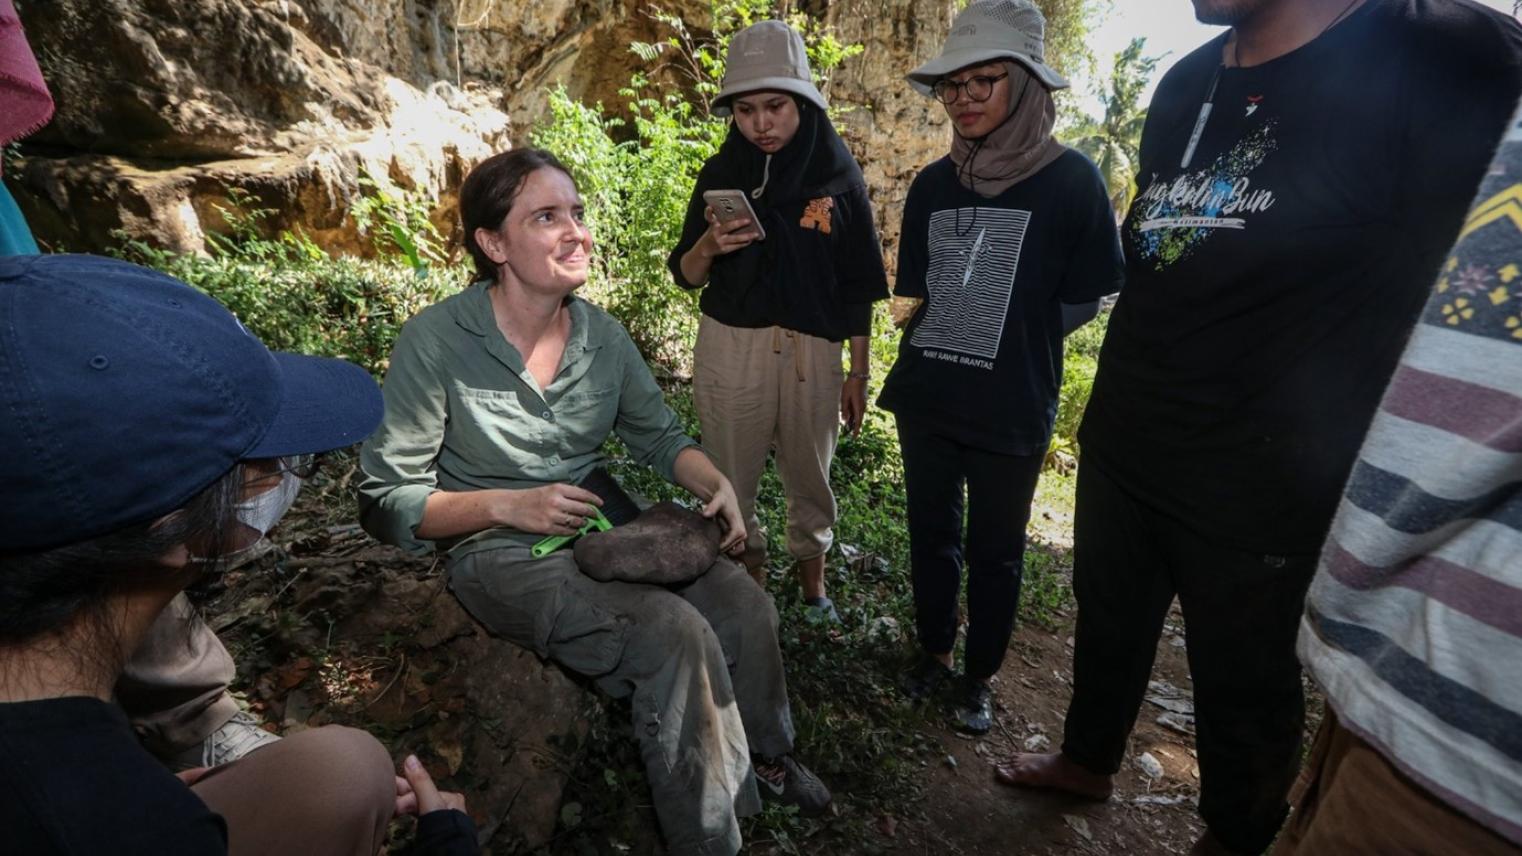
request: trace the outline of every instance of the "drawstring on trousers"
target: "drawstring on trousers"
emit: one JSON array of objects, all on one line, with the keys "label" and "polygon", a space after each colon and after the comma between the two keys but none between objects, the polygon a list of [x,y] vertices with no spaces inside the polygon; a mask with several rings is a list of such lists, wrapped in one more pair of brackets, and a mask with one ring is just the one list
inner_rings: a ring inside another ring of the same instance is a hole
[{"label": "drawstring on trousers", "polygon": [[794,332],[780,327],[773,327],[773,336],[772,349],[774,354],[782,354],[782,336],[794,339],[793,346],[793,361],[796,377],[799,382],[806,382],[806,375],[804,368],[802,343]]}]

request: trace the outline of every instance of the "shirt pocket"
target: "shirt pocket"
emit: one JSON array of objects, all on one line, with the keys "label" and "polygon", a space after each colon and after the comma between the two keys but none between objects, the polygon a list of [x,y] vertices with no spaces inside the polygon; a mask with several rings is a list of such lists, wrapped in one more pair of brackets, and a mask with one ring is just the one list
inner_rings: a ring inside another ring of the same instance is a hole
[{"label": "shirt pocket", "polygon": [[474,388],[455,382],[452,391],[453,400],[445,432],[445,445],[457,459],[472,462],[476,468],[487,466],[497,475],[510,478],[525,478],[526,451],[536,449],[545,443],[547,421],[542,414],[549,410],[535,396],[525,391]]},{"label": "shirt pocket", "polygon": [[619,412],[621,389],[614,385],[593,386],[580,384],[559,397],[552,406],[555,425],[561,436],[561,456],[592,453],[599,449],[613,431]]}]

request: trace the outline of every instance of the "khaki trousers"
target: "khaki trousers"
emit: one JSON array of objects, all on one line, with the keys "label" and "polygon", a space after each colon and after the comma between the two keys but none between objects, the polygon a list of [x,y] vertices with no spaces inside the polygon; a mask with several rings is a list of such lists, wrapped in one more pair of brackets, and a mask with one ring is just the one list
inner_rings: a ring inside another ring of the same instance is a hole
[{"label": "khaki trousers", "polygon": [[727,326],[705,315],[701,318],[695,351],[694,394],[703,445],[734,487],[748,534],[744,564],[758,568],[766,559],[766,540],[755,511],[756,496],[769,451],[773,451],[785,493],[787,516],[787,550],[794,560],[803,561],[825,554],[832,544],[837,508],[828,478],[840,426],[840,396],[844,377],[840,343],[776,327],[750,329]]},{"label": "khaki trousers", "polygon": [[163,758],[199,743],[232,718],[239,708],[226,689],[236,674],[233,660],[213,631],[201,620],[182,592],[165,608],[125,667],[115,687],[116,701],[125,711],[146,749]]},{"label": "khaki trousers", "polygon": [[1274,849],[1273,856],[1386,856],[1390,854],[1463,854],[1467,856],[1518,856],[1522,849],[1431,795],[1388,762],[1376,749],[1339,723],[1329,707],[1291,800],[1294,810]]},{"label": "khaki trousers", "polygon": [[672,856],[733,856],[742,845],[738,819],[760,809],[750,756],[789,754],[794,735],[777,632],[777,615],[771,600],[736,563],[722,558],[698,581],[670,589],[650,585],[596,581],[579,572],[569,549],[535,560],[527,547],[507,547],[471,553],[450,563],[450,586],[463,605],[491,631],[594,680],[599,688],[613,697],[631,697],[633,726],[650,783],[656,812]]},{"label": "khaki trousers", "polygon": [[384,842],[396,794],[394,767],[385,748],[366,732],[337,725],[300,732],[212,770],[191,786],[192,791],[227,822],[230,856],[291,856],[296,853],[329,856],[373,856]]}]

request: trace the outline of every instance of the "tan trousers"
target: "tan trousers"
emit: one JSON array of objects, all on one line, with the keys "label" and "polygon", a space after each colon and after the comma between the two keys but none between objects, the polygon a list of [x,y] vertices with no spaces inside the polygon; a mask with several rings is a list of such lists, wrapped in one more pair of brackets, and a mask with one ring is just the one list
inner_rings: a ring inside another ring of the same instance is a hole
[{"label": "tan trousers", "polygon": [[776,327],[754,329],[729,327],[705,315],[701,318],[695,352],[694,395],[701,426],[702,444],[734,487],[748,534],[744,563],[754,569],[765,562],[767,544],[755,511],[756,496],[769,451],[773,451],[785,493],[787,516],[787,550],[794,560],[803,561],[823,555],[832,546],[837,507],[828,479],[840,425],[840,397],[844,376],[839,343]]},{"label": "tan trousers", "polygon": [[794,733],[777,633],[777,614],[770,599],[735,562],[720,558],[708,572],[692,583],[674,588],[594,580],[580,572],[569,549],[533,560],[527,547],[506,547],[469,554],[450,563],[450,586],[463,605],[491,631],[594,680],[608,695],[631,698],[634,736],[639,743],[656,810],[671,856],[734,856],[742,844],[738,819],[760,809],[750,754],[773,756],[791,752]]},{"label": "tan trousers", "polygon": [[383,843],[393,810],[396,791],[393,765],[385,748],[366,732],[339,726],[330,726],[297,733],[223,766],[217,767],[191,786],[192,791],[227,822],[230,856],[291,856],[295,854],[322,854],[326,856],[373,856]]},{"label": "tan trousers", "polygon": [[233,660],[213,631],[197,615],[182,593],[165,608],[127,664],[115,688],[116,701],[124,709],[145,747],[162,758],[199,743],[229,720],[239,708],[226,689],[236,673]]},{"label": "tan trousers", "polygon": [[1273,856],[1386,856],[1390,854],[1463,854],[1467,856],[1518,856],[1522,849],[1432,796],[1389,763],[1376,749],[1340,724],[1329,708],[1292,798],[1293,812],[1273,851]]}]

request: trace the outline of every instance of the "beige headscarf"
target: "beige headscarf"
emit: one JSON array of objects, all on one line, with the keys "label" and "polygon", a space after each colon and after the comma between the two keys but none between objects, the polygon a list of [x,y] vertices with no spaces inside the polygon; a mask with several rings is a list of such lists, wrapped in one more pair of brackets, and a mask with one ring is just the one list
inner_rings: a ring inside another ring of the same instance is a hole
[{"label": "beige headscarf", "polygon": [[970,141],[954,131],[950,157],[957,168],[958,179],[962,184],[985,198],[997,196],[1021,181],[1035,174],[1062,154],[1066,149],[1052,137],[1056,114],[1055,104],[1050,91],[1020,64],[1007,61],[1000,64],[1008,74],[1009,109],[1013,112],[1006,120],[983,138]]}]

